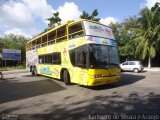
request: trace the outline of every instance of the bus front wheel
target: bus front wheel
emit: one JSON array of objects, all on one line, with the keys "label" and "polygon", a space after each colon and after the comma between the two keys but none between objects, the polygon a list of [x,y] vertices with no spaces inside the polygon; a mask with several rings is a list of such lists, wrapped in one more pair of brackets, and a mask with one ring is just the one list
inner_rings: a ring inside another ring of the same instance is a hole
[{"label": "bus front wheel", "polygon": [[63,78],[64,82],[66,85],[70,85],[70,79],[69,72],[66,70],[64,70],[63,74]]}]

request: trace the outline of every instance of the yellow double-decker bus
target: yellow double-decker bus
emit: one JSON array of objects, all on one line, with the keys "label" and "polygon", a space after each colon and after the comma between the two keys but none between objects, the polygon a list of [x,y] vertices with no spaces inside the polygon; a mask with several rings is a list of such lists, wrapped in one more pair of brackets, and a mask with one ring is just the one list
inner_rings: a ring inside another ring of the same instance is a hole
[{"label": "yellow double-decker bus", "polygon": [[112,83],[119,81],[120,77],[119,59],[116,41],[112,32],[111,28],[97,22],[88,20],[78,20],[74,21],[70,21],[66,23],[56,27],[36,37],[27,42],[26,51],[27,49],[26,56],[26,64],[32,73],[34,75],[38,74],[58,79],[63,80],[66,85],[69,85],[70,83],[74,83],[87,86],[93,86]]}]

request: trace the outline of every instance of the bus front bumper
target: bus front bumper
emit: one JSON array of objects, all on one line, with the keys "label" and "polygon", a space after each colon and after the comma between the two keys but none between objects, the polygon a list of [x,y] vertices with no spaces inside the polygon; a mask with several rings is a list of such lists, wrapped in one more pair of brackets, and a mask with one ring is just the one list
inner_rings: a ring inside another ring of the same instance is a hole
[{"label": "bus front bumper", "polygon": [[114,83],[119,81],[120,79],[120,75],[116,76],[106,77],[96,78],[92,78],[90,77],[88,81],[88,86],[96,86],[101,85]]}]

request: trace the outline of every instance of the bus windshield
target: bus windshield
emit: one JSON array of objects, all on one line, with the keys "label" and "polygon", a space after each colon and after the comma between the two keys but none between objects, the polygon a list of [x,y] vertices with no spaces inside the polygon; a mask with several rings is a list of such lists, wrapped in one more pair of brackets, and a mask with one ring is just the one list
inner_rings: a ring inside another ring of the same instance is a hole
[{"label": "bus windshield", "polygon": [[119,66],[119,62],[117,48],[112,46],[101,45],[95,44],[91,44],[89,47],[89,59],[90,67],[93,68],[91,67],[96,68],[102,68],[115,67]]}]

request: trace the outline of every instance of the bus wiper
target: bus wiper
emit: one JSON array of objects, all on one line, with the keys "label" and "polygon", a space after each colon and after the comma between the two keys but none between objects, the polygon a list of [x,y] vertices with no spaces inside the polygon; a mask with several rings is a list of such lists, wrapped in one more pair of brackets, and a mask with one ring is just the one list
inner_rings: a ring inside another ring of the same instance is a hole
[{"label": "bus wiper", "polygon": [[120,64],[114,63],[110,63],[110,65],[116,65],[116,66]]}]

